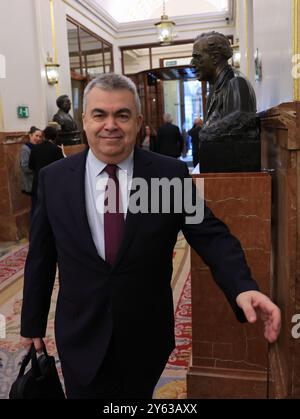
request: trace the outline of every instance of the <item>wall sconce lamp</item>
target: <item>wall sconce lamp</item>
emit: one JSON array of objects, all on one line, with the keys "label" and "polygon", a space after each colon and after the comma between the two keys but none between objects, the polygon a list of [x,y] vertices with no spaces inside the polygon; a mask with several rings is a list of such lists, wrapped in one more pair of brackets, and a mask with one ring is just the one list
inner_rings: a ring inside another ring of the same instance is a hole
[{"label": "wall sconce lamp", "polygon": [[158,38],[161,44],[163,45],[167,45],[171,44],[175,35],[173,31],[175,24],[174,22],[169,20],[168,16],[165,13],[165,0],[163,0],[163,14],[160,21],[156,23],[155,24],[157,31]]},{"label": "wall sconce lamp", "polygon": [[236,44],[232,45],[233,54],[232,59],[232,66],[237,69],[241,68],[240,67],[241,59],[241,55],[240,51],[239,44]]},{"label": "wall sconce lamp", "polygon": [[47,63],[45,64],[46,74],[47,81],[49,85],[54,85],[58,83],[59,79],[59,75],[58,68],[60,65],[56,63],[54,63],[52,58],[48,55],[47,59]]}]

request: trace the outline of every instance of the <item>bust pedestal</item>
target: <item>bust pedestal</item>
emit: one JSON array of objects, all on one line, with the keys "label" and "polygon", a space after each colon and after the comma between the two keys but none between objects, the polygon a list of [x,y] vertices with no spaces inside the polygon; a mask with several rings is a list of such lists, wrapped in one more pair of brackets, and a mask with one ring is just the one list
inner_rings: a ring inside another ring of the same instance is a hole
[{"label": "bust pedestal", "polygon": [[[187,386],[188,398],[198,399],[205,398],[267,398],[268,384],[268,344],[264,338],[261,324],[252,325],[239,323],[236,318],[223,294],[213,280],[209,269],[198,255],[192,250],[191,255],[192,310],[192,356],[187,376]],[[204,177],[204,194],[207,204],[218,218],[222,219],[229,227],[232,233],[240,240],[253,276],[258,283],[261,291],[268,295],[270,288],[271,217],[271,176],[265,173],[228,173],[226,174],[201,174],[193,177]]]}]

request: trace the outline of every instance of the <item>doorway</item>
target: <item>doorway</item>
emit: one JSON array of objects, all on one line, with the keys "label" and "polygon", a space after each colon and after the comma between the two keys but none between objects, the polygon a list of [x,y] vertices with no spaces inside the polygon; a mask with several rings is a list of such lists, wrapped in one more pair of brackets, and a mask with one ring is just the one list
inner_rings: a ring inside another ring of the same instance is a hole
[{"label": "doorway", "polygon": [[185,146],[184,155],[192,156],[191,139],[187,132],[193,127],[194,121],[197,117],[201,117],[203,120],[204,114],[204,102],[203,97],[206,97],[206,90],[203,89],[203,84],[193,78],[189,79],[164,80],[162,90],[164,107],[163,112],[172,115],[173,123],[179,127],[185,141]]},{"label": "doorway", "polygon": [[186,146],[183,154],[191,156],[192,152],[191,147],[191,139],[187,132],[193,127],[194,120],[198,117],[204,118],[206,106],[206,98],[208,89],[206,82],[199,82],[196,78],[193,67],[185,66],[164,67],[156,69],[141,72],[134,75],[129,75],[137,86],[142,105],[142,111],[146,125],[151,125],[155,131],[163,122],[163,113],[169,113],[172,117],[173,123],[178,126],[184,137]]}]

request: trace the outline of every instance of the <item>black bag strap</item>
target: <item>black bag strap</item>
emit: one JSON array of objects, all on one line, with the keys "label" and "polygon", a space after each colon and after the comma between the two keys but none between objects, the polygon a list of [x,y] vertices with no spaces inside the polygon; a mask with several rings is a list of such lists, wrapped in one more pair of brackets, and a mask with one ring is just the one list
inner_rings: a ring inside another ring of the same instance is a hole
[{"label": "black bag strap", "polygon": [[[33,374],[37,377],[37,376],[41,375],[40,367],[39,367],[37,359],[37,352],[33,343],[32,344],[28,352],[25,356],[22,362],[18,376],[18,378],[22,377],[24,375],[26,367],[27,367],[31,359],[31,361]],[[43,342],[43,352],[46,358],[48,359],[49,357],[44,341]]]}]

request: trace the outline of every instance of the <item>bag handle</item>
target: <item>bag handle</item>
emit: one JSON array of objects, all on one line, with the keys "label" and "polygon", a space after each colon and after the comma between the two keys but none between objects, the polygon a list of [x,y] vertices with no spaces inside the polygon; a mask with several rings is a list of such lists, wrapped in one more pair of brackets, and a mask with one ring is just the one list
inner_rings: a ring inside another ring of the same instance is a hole
[{"label": "bag handle", "polygon": [[[31,359],[32,369],[34,376],[38,376],[42,374],[41,373],[39,365],[37,361],[37,355],[36,357],[37,352],[35,348],[35,347],[33,342],[29,350],[23,359],[18,376],[18,378],[22,377],[24,375],[26,367],[27,367]],[[43,352],[46,358],[48,359],[49,357],[44,341],[43,342]]]}]

